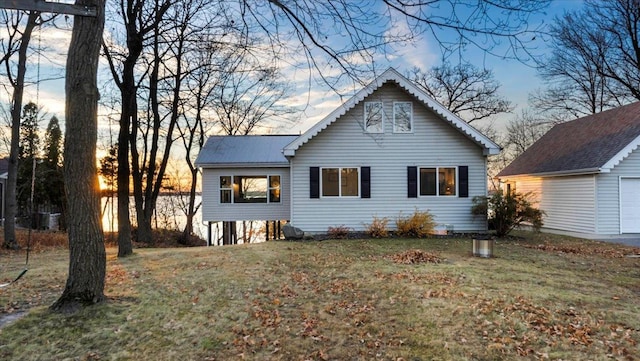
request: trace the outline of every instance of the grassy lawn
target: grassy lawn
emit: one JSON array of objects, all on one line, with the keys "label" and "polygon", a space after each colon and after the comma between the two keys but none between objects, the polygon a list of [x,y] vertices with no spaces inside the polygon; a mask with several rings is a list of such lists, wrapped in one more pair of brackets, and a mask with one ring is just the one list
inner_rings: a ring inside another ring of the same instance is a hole
[{"label": "grassy lawn", "polygon": [[[440,239],[334,240],[318,242],[268,242],[262,244],[201,248],[136,249],[134,256],[117,260],[115,249],[108,249],[107,302],[71,315],[51,314],[46,308],[61,294],[66,278],[68,257],[66,249],[43,249],[30,256],[30,271],[17,283],[0,290],[0,317],[28,309],[25,316],[0,328],[0,360],[227,360],[231,359],[282,360],[466,360],[558,359],[569,360],[640,359],[640,259],[624,256],[639,253],[640,249],[543,234],[518,233],[516,238],[496,242],[494,259],[471,257],[471,239]],[[0,257],[0,284],[18,275],[24,263],[24,253],[3,253]]]}]

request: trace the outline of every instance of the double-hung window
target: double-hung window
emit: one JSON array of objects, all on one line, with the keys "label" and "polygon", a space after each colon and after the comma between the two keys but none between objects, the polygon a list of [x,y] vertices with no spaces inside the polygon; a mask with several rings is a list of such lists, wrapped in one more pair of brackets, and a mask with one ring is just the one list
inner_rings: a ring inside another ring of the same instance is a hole
[{"label": "double-hung window", "polygon": [[384,133],[384,119],[383,102],[364,102],[364,124],[365,132],[370,133]]},{"label": "double-hung window", "polygon": [[276,175],[266,176],[267,175],[250,176],[245,175],[241,176],[220,176],[220,203],[276,203],[280,202],[280,176]]},{"label": "double-hung window", "polygon": [[393,129],[394,133],[411,133],[413,130],[412,103],[410,102],[393,102]]},{"label": "double-hung window", "polygon": [[322,197],[359,197],[359,186],[360,182],[359,175],[359,168],[322,168],[321,173],[321,177]]},{"label": "double-hung window", "polygon": [[456,167],[438,167],[428,168],[419,168],[419,192],[420,196],[456,196],[457,181],[456,176]]},{"label": "double-hung window", "polygon": [[277,176],[269,176],[269,203],[275,203],[280,202],[281,187],[280,184],[280,176],[275,175]]},{"label": "double-hung window", "polygon": [[230,176],[221,176],[220,179],[220,203],[232,203],[232,192],[233,194],[232,177]]}]

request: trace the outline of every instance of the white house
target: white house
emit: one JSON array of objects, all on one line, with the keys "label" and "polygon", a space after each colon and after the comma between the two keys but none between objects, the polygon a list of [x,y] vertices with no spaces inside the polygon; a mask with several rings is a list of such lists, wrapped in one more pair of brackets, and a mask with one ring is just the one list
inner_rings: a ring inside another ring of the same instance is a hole
[{"label": "white house", "polygon": [[456,232],[486,231],[486,219],[473,217],[470,211],[473,197],[487,195],[487,156],[499,153],[501,147],[448,110],[391,67],[301,136],[215,136],[208,139],[195,163],[202,168],[203,192],[203,221],[208,222],[250,220],[288,220],[306,233],[325,233],[329,227],[344,226],[360,232],[375,218],[389,217],[391,229],[397,216],[411,214],[416,210],[428,210],[439,224],[452,226]]},{"label": "white house", "polygon": [[520,193],[532,192],[540,208],[546,212],[543,230],[594,239],[601,238],[640,237],[640,129],[640,101],[631,104],[557,125],[548,132],[508,166],[498,174],[500,181]]}]

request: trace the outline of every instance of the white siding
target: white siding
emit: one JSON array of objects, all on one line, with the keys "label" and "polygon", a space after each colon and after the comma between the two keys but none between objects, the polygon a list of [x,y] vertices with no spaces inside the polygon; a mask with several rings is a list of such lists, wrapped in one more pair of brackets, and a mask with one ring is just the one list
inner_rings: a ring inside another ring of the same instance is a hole
[{"label": "white siding", "polygon": [[598,233],[605,235],[615,235],[620,234],[620,204],[619,199],[620,195],[619,182],[620,177],[640,177],[640,150],[636,149],[609,173],[599,174],[597,181],[597,195]]},{"label": "white siding", "polygon": [[[384,134],[367,134],[363,132],[363,101],[297,150],[291,162],[292,176],[294,180],[291,219],[293,225],[311,233],[326,232],[328,227],[344,225],[355,230],[363,230],[375,217],[387,217],[391,220],[389,226],[395,228],[395,220],[400,214],[409,215],[416,210],[429,210],[439,224],[452,224],[455,231],[471,231],[486,230],[486,220],[472,217],[470,212],[473,196],[486,195],[486,159],[482,154],[482,149],[455,129],[394,85],[385,84],[364,101],[382,101],[385,107]],[[371,198],[329,198],[311,199],[309,195],[309,167],[356,167],[371,166]],[[469,166],[469,197],[429,197],[407,198],[407,166],[430,167],[444,167]],[[414,114],[414,132],[409,134],[393,133],[393,101],[412,101]]]},{"label": "white siding", "polygon": [[545,228],[557,229],[571,232],[590,233],[595,233],[596,229],[595,224],[596,224],[595,175],[585,175],[583,176],[576,176],[544,178],[542,183],[540,208],[546,212],[544,223]]},{"label": "white siding", "polygon": [[[203,221],[231,221],[254,220],[286,220],[290,219],[290,210],[289,206],[290,200],[290,174],[288,168],[244,168],[210,169],[204,168],[202,178],[202,213]],[[220,176],[234,176],[236,175],[256,176],[267,175],[279,175],[281,182],[281,201],[278,203],[258,203],[226,204],[220,203]]]},{"label": "white siding", "polygon": [[586,175],[584,176],[550,177],[540,178],[542,177],[522,176],[504,178],[500,181],[516,181],[516,191],[522,194],[531,192],[531,202],[546,213],[543,227],[547,229],[560,230],[568,232],[595,233],[596,214],[595,207],[595,175]]},{"label": "white siding", "polygon": [[542,193],[542,178],[538,177],[521,176],[519,177],[510,177],[507,179],[501,179],[502,182],[509,181],[515,182],[515,192],[524,194],[530,192],[530,200],[534,206],[539,207],[540,205]]}]

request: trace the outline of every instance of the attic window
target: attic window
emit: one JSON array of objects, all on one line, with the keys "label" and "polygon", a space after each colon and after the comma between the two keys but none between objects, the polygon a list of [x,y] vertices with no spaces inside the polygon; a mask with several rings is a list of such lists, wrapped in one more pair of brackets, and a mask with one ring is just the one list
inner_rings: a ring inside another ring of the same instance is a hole
[{"label": "attic window", "polygon": [[383,133],[383,125],[384,121],[383,104],[382,102],[364,102],[364,122],[365,132],[370,133]]},{"label": "attic window", "polygon": [[393,102],[393,119],[394,117],[393,129],[394,133],[410,133],[413,131],[412,127],[413,123],[412,110],[412,102]]}]

